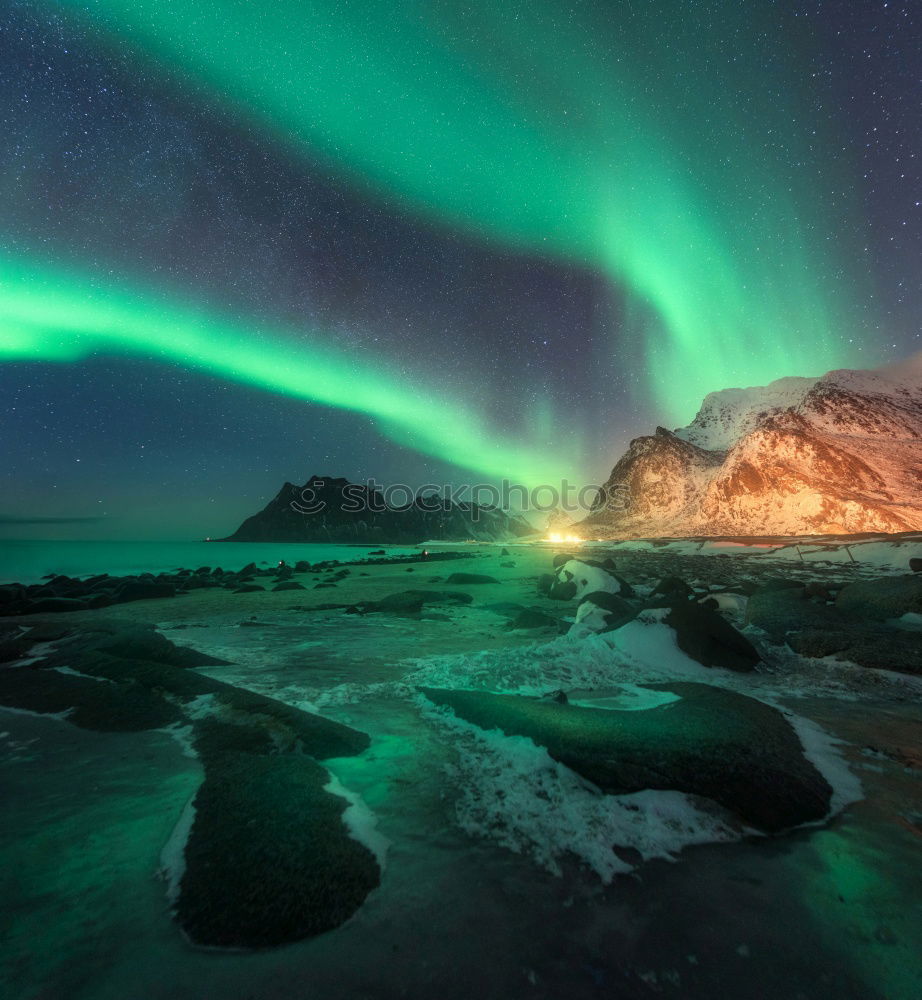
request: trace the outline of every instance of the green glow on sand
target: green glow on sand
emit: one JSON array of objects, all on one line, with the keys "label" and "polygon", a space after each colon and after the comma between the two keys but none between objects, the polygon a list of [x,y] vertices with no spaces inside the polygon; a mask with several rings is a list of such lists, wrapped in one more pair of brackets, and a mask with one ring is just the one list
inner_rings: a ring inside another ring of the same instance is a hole
[{"label": "green glow on sand", "polygon": [[547,442],[502,441],[478,416],[440,390],[429,392],[379,363],[372,364],[306,344],[302,335],[293,340],[290,330],[254,331],[172,301],[164,301],[125,287],[98,288],[86,276],[0,257],[0,360],[33,359],[72,362],[98,352],[128,354],[190,367],[287,395],[369,415],[391,437],[441,459],[497,480],[506,477],[529,487],[545,482],[549,473],[567,474],[570,463],[555,455]]},{"label": "green glow on sand", "polygon": [[[433,221],[518,250],[561,258],[604,271],[634,302],[632,330],[612,331],[608,362],[642,372],[665,421],[688,422],[706,391],[855,364],[851,342],[862,338],[842,317],[853,315],[859,276],[842,268],[850,252],[817,195],[810,146],[832,149],[831,140],[811,136],[813,96],[797,91],[810,78],[808,61],[778,29],[779,14],[726,0],[707,10],[676,0],[651,0],[641,5],[563,5],[545,0],[465,5],[427,0],[381,3],[371,0],[281,0],[268,4],[229,0],[139,4],[132,0],[98,0],[86,11],[84,0],[57,0],[56,5],[111,32],[117,41],[185,76],[296,148],[326,160],[332,171],[373,194]],[[848,187],[824,161],[823,187]]]}]

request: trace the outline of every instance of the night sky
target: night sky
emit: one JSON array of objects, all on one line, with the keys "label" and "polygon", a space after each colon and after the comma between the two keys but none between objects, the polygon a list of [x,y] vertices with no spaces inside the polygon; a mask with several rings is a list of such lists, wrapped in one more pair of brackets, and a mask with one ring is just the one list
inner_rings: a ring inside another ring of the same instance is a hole
[{"label": "night sky", "polygon": [[922,16],[911,2],[691,2],[399,2],[50,0],[0,3],[0,372],[2,471],[0,538],[189,538],[226,535],[288,481],[319,473],[389,483],[601,482],[632,436],[688,422],[707,391],[844,367],[870,367],[902,359],[922,348]]}]

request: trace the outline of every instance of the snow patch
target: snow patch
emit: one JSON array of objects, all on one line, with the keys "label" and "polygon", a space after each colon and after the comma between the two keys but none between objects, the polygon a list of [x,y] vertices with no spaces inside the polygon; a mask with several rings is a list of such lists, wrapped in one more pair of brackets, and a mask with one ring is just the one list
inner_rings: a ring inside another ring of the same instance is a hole
[{"label": "snow patch", "polygon": [[331,780],[323,786],[324,790],[346,800],[348,805],[342,816],[350,837],[365,846],[374,856],[382,873],[385,869],[387,852],[391,845],[390,841],[377,830],[377,817],[360,796],[344,787],[336,776],[329,772]]},{"label": "snow patch", "polygon": [[195,794],[186,803],[172,832],[161,852],[158,876],[167,883],[167,899],[175,907],[179,898],[182,879],[186,871],[185,850],[194,822],[196,814],[194,804]]},{"label": "snow patch", "polygon": [[486,837],[515,852],[527,856],[554,875],[561,875],[561,862],[569,855],[577,858],[607,884],[618,874],[630,872],[636,867],[615,852],[614,847],[634,849],[644,861],[656,858],[671,860],[690,845],[738,840],[745,832],[733,818],[718,806],[679,792],[650,790],[624,795],[608,795],[548,755],[547,751],[526,737],[504,735],[497,730],[486,732],[424,701],[423,714],[454,736],[459,761],[450,772],[460,791],[455,807],[459,826],[472,837]]}]

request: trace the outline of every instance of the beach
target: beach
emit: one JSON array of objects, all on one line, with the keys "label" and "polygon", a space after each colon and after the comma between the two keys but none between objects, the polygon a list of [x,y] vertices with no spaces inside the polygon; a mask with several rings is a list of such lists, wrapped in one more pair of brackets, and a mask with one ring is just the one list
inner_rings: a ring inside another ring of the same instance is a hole
[{"label": "beach", "polygon": [[[221,662],[185,668],[210,681],[253,694],[367,736],[367,749],[320,759],[339,792],[354,797],[353,834],[378,860],[378,882],[340,927],[277,947],[203,949],[171,917],[170,870],[182,848],[182,820],[204,777],[189,720],[207,716],[207,695],[177,723],[131,732],[94,731],[47,714],[0,708],[4,825],[17,836],[3,840],[4,972],[19,996],[84,998],[446,996],[712,996],[911,997],[922,982],[914,929],[919,831],[918,679],[908,674],[797,655],[746,622],[743,599],[720,614],[744,631],[762,657],[758,669],[744,673],[704,666],[678,650],[666,626],[648,615],[611,632],[577,638],[566,635],[578,606],[537,591],[559,546],[476,546],[441,561],[336,564],[289,575],[302,589],[199,588],[177,596],[41,617],[42,628],[78,634],[104,626],[116,635],[151,626],[172,643]],[[420,691],[496,692],[531,700],[565,690],[569,711],[590,705],[637,718],[690,699],[693,685],[785,712],[811,761],[832,789],[827,818],[770,836],[702,799],[665,790],[603,795],[528,739],[476,727],[437,706]],[[750,553],[702,557],[666,547],[612,551],[617,572],[642,598],[662,579],[679,575],[701,593],[749,590],[778,575],[833,585],[875,578],[880,569],[847,561],[807,565]],[[26,638],[36,615],[3,620]],[[35,658],[56,644],[50,639],[29,652]],[[252,586],[270,586],[275,578],[256,574]],[[430,595],[402,604],[408,590]]]}]

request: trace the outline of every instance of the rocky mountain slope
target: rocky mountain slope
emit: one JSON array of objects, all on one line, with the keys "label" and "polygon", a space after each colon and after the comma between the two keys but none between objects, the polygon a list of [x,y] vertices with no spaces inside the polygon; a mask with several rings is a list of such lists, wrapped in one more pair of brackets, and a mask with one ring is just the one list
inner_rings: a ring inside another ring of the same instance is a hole
[{"label": "rocky mountain slope", "polygon": [[493,507],[418,496],[412,504],[386,507],[382,494],[341,478],[311,476],[303,487],[287,482],[263,510],[246,519],[226,541],[329,542],[353,542],[387,544],[414,544],[428,540],[459,541],[505,541],[534,533],[534,528],[521,517]]},{"label": "rocky mountain slope", "polygon": [[783,378],[764,387],[725,390],[708,395],[690,426],[673,431],[658,427],[654,435],[635,439],[613,469],[601,500],[584,523],[583,533],[606,537],[855,533],[922,529],[922,371],[919,364],[898,369],[871,371],[836,370],[818,378]]}]

